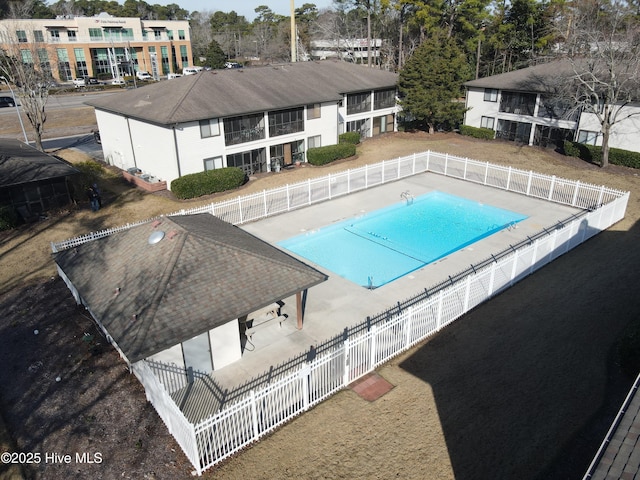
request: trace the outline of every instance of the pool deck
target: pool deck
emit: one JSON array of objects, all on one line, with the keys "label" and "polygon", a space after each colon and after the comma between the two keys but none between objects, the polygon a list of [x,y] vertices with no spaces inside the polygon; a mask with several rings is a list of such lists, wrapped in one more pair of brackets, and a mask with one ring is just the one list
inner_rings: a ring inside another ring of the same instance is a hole
[{"label": "pool deck", "polygon": [[[308,290],[304,307],[304,323],[301,331],[296,328],[296,296],[284,299],[282,313],[290,317],[279,326],[277,322],[255,333],[250,342],[245,343],[241,360],[212,372],[207,380],[207,390],[219,392],[218,398],[231,399],[265,383],[273,373],[285,370],[277,367],[296,359],[313,357],[315,346],[337,336],[348,327],[361,323],[369,316],[373,316],[469,267],[507,248],[576,213],[577,209],[540,200],[431,173],[425,173],[291,212],[240,226],[246,231],[272,244],[310,230],[316,229],[402,201],[400,194],[408,189],[415,197],[437,190],[527,215],[529,217],[510,230],[506,229],[372,291],[355,284],[303,258],[297,257],[330,276],[327,281]],[[192,421],[202,418],[208,414],[183,397],[178,403]]]}]

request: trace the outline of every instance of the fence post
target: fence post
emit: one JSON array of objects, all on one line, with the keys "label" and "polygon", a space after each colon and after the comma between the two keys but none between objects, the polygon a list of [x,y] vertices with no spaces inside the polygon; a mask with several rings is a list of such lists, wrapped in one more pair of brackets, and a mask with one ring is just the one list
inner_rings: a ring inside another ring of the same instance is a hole
[{"label": "fence post", "polygon": [[259,437],[258,417],[257,414],[257,402],[254,389],[250,391],[251,410],[251,414],[253,430],[253,440],[257,441]]},{"label": "fence post", "polygon": [[350,186],[350,169],[348,169],[347,172],[347,194],[351,193]]},{"label": "fence post", "polygon": [[436,329],[438,332],[442,327],[442,317],[443,295],[443,290],[440,290],[438,296],[437,320]]},{"label": "fence post", "polygon": [[493,293],[494,289],[495,272],[497,263],[495,261],[490,265],[492,265],[491,269],[489,282],[488,289],[488,297],[491,297]]},{"label": "fence post", "polygon": [[213,216],[215,216],[215,204],[212,202],[210,206],[210,214]]},{"label": "fence post", "polygon": [[509,191],[510,189],[510,183],[512,172],[512,168],[510,165],[508,168],[508,175],[507,179],[506,190]]},{"label": "fence post", "polygon": [[401,164],[401,157],[398,157],[396,164],[397,164],[397,177],[395,178],[399,179],[400,178]]},{"label": "fence post", "polygon": [[463,312],[466,312],[470,309],[468,308],[469,302],[471,283],[471,274],[468,274],[466,278],[465,293],[463,309]]},{"label": "fence post", "polygon": [[427,154],[426,171],[429,171],[430,161],[430,149],[429,151],[428,149]]},{"label": "fence post", "polygon": [[575,184],[574,192],[571,205],[575,207],[577,199],[580,186],[580,182],[578,179]]},{"label": "fence post", "polygon": [[242,224],[243,222],[242,208],[241,197],[238,197],[238,207],[240,219],[239,223]]},{"label": "fence post", "polygon": [[310,375],[311,370],[309,364],[305,362],[305,365],[300,369],[299,373],[299,377],[303,383],[302,387],[303,393],[303,411],[309,410],[310,398],[310,393],[309,389]]},{"label": "fence post", "polygon": [[286,188],[287,204],[287,211],[290,211],[290,199],[289,184],[286,184]]},{"label": "fence post", "polygon": [[384,184],[385,182],[385,162],[386,161],[382,160],[381,173],[381,184]]},{"label": "fence post", "polygon": [[414,151],[412,158],[412,175],[415,175],[416,157],[416,153]]},{"label": "fence post", "polygon": [[556,176],[554,174],[552,177],[551,184],[549,189],[548,200],[551,201],[552,199],[554,189],[555,185]]},{"label": "fence post", "polygon": [[405,348],[409,348],[409,347],[411,343],[411,333],[412,321],[413,307],[408,307],[407,313],[406,316],[406,324],[405,331],[406,329],[405,338]]},{"label": "fence post", "polygon": [[375,367],[376,353],[377,346],[376,344],[377,336],[377,331],[378,329],[376,325],[372,325],[370,332],[371,336],[370,351],[370,367],[372,371]]},{"label": "fence post", "polygon": [[463,172],[463,179],[467,180],[467,170],[469,159],[468,157],[465,157],[465,160]]},{"label": "fence post", "polygon": [[599,208],[602,204],[603,203],[602,201],[603,199],[605,186],[603,184],[600,189],[598,200],[596,207]]},{"label": "fence post", "polygon": [[365,189],[368,189],[368,164],[365,164]]},{"label": "fence post", "polygon": [[517,269],[517,264],[519,255],[519,251],[515,250],[513,257],[513,263],[510,280],[510,284],[512,287],[514,279],[516,275]]},{"label": "fence post", "polygon": [[485,162],[485,168],[484,183],[482,184],[487,185],[488,174],[489,166],[489,162]]},{"label": "fence post", "polygon": [[312,202],[311,187],[311,179],[309,178],[307,182],[308,188],[308,202],[309,206]]},{"label": "fence post", "polygon": [[332,180],[332,176],[333,175],[329,174],[328,178],[328,182],[329,200],[333,199],[332,198],[332,192],[331,188]]},{"label": "fence post", "polygon": [[268,215],[268,210],[266,196],[266,189],[263,189],[263,197],[264,213],[264,217],[267,217]]},{"label": "fence post", "polygon": [[445,160],[444,171],[444,175],[447,176],[447,172],[448,164],[449,154],[447,153],[445,153]]},{"label": "fence post", "polygon": [[343,386],[347,386],[349,384],[350,374],[349,368],[350,364],[350,343],[348,338],[343,342],[344,354],[344,363],[343,382]]},{"label": "fence post", "polygon": [[539,240],[536,240],[533,245],[534,246],[533,251],[530,269],[529,274],[533,273],[535,264],[537,260],[537,252],[538,248]]}]

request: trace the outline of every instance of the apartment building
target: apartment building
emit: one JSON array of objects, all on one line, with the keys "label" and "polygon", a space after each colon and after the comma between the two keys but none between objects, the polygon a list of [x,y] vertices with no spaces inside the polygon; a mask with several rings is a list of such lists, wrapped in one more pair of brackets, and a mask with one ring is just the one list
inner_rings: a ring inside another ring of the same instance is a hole
[{"label": "apartment building", "polygon": [[139,18],[117,18],[105,13],[92,17],[65,16],[54,19],[12,19],[0,21],[0,46],[11,53],[21,55],[24,62],[39,65],[50,70],[52,75],[57,81],[64,82],[83,76],[113,78],[134,74],[138,71],[148,71],[156,78],[170,73],[181,72],[183,67],[193,64],[189,21],[143,20]]}]

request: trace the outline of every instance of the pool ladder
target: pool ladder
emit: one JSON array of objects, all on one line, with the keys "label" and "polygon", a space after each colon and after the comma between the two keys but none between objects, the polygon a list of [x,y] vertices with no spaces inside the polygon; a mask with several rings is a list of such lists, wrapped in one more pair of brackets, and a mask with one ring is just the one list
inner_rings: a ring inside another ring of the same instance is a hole
[{"label": "pool ladder", "polygon": [[412,204],[414,200],[414,196],[411,194],[409,190],[403,191],[400,195],[401,198],[405,199],[407,205],[408,205]]}]

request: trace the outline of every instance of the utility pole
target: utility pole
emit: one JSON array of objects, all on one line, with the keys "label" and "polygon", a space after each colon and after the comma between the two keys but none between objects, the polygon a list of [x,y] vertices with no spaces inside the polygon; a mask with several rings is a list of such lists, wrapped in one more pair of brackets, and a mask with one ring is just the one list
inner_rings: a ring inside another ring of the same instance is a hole
[{"label": "utility pole", "polygon": [[296,62],[297,58],[296,48],[297,40],[297,35],[295,23],[295,13],[294,0],[290,0],[290,17],[291,39],[291,62]]}]

